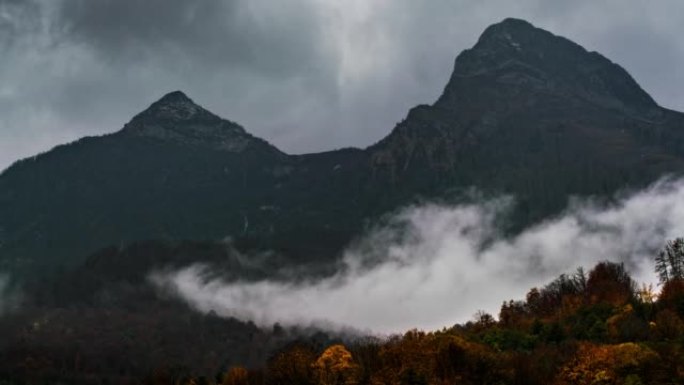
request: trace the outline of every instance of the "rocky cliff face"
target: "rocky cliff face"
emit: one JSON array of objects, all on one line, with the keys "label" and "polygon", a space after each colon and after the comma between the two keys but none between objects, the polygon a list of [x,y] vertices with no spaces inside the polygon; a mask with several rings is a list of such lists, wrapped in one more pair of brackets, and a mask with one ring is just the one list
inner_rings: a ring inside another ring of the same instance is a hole
[{"label": "rocky cliff face", "polygon": [[665,174],[684,171],[684,116],[659,107],[622,68],[596,53],[521,20],[507,19],[488,28],[473,47],[457,56],[451,77],[441,97],[434,104],[417,106],[381,141],[365,149],[348,149],[316,154],[289,156],[235,124],[211,114],[180,92],[169,93],[131,120],[119,133],[84,139],[17,163],[0,175],[0,262],[13,269],[72,267],[82,262],[87,254],[107,245],[122,245],[138,240],[213,240],[231,237],[245,247],[273,248],[295,260],[329,260],[370,221],[382,214],[420,198],[457,198],[459,191],[475,187],[489,194],[513,194],[519,203],[512,222],[519,227],[561,210],[570,195],[608,195],[621,188],[645,185]]}]

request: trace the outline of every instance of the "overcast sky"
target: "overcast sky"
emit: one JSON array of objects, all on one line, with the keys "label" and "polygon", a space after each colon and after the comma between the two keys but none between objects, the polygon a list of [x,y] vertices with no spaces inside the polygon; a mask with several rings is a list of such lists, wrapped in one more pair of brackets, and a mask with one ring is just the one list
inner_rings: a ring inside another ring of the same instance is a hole
[{"label": "overcast sky", "polygon": [[579,1],[526,0],[522,1],[385,0],[0,0],[0,170],[14,161],[86,135],[94,135],[117,131],[135,114],[167,92],[179,89],[210,110],[241,125],[289,153],[314,152],[349,146],[366,146],[383,137],[417,103],[431,103],[439,96],[451,72],[455,55],[472,45],[485,27],[506,17],[518,17],[598,51],[625,67],[661,105],[684,111],[684,2],[677,0],[646,2],[641,0]]}]

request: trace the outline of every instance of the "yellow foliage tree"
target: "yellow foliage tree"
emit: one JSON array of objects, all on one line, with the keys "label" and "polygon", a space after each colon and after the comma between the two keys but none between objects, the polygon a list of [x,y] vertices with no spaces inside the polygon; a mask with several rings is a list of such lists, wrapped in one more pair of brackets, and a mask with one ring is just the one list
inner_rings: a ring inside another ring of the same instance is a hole
[{"label": "yellow foliage tree", "polygon": [[343,345],[337,344],[329,347],[320,355],[313,365],[320,385],[331,385],[356,384],[357,365],[354,363],[352,355]]}]

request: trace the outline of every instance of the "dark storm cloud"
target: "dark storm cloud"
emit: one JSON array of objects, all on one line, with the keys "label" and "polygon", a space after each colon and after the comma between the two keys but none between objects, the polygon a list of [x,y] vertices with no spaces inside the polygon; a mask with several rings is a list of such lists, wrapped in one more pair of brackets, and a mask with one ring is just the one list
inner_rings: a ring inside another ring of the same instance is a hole
[{"label": "dark storm cloud", "polygon": [[[210,67],[215,70],[221,67],[240,68],[279,78],[295,75],[306,70],[311,63],[325,59],[320,22],[313,7],[287,7],[284,2],[275,2],[266,10],[245,0],[207,1],[195,0],[148,0],[144,1],[124,0],[74,0],[65,2],[58,15],[73,41],[87,43],[108,61],[133,61],[163,59],[175,59],[184,62],[189,58],[200,67]],[[171,66],[179,64],[172,61],[167,63]]]},{"label": "dark storm cloud", "polygon": [[648,4],[638,1],[563,1],[541,0],[508,1],[312,0],[0,0],[0,169],[19,158],[47,150],[53,145],[85,136],[115,131],[134,115],[169,90],[182,89],[197,102],[220,115],[243,124],[247,130],[270,141],[288,152],[310,152],[352,145],[365,146],[383,137],[415,104],[432,102],[439,96],[449,76],[456,54],[472,45],[485,27],[506,17],[518,17],[565,36],[620,63],[664,106],[684,110],[684,48],[679,42],[684,4],[671,0]]},{"label": "dark storm cloud", "polygon": [[[5,1],[0,2],[0,27],[3,56],[8,58],[0,67],[0,114],[0,169],[19,157],[48,149],[52,145],[82,136],[110,132],[122,126],[127,119],[166,92],[175,89],[183,89],[201,103],[221,114],[236,120],[251,123],[250,116],[284,115],[298,99],[303,106],[310,100],[335,102],[335,53],[328,50],[321,24],[325,20],[315,14],[318,10],[302,0],[272,5],[262,1],[103,1]],[[264,119],[256,118],[258,125],[266,126],[263,135],[272,138],[275,124],[263,124]]]}]

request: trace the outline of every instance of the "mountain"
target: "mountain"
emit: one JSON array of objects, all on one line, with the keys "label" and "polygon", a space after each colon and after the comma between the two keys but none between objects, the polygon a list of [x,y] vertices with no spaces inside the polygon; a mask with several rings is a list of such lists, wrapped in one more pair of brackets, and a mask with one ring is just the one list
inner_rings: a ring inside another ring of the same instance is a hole
[{"label": "mountain", "polygon": [[537,28],[522,20],[507,19],[487,28],[473,47],[461,53],[456,59],[452,75],[443,93],[433,105],[415,107],[389,136],[371,148],[374,167],[386,170],[400,186],[411,180],[433,178],[451,186],[475,186],[483,190],[513,194],[519,199],[520,223],[524,224],[563,209],[569,195],[609,195],[621,188],[642,186],[664,174],[682,172],[684,115],[658,106],[624,69],[595,52],[589,52],[573,42]]},{"label": "mountain", "polygon": [[508,19],[487,28],[474,46],[457,56],[450,80],[436,103],[414,107],[386,138],[364,149],[344,149],[315,154],[289,155],[245,131],[241,126],[212,114],[178,91],[166,95],[113,134],[85,138],[15,164],[0,174],[0,269],[28,273],[74,268],[84,262],[88,255],[105,246],[120,247],[142,239],[172,242],[183,240],[216,241],[230,237],[240,249],[274,249],[294,262],[331,261],[347,243],[385,213],[421,199],[456,199],[473,186],[486,194],[513,194],[519,202],[510,224],[511,231],[562,210],[570,196],[609,195],[620,189],[641,187],[666,174],[678,174],[684,170],[684,114],[660,107],[621,66],[564,38],[538,28],[522,20]]}]

